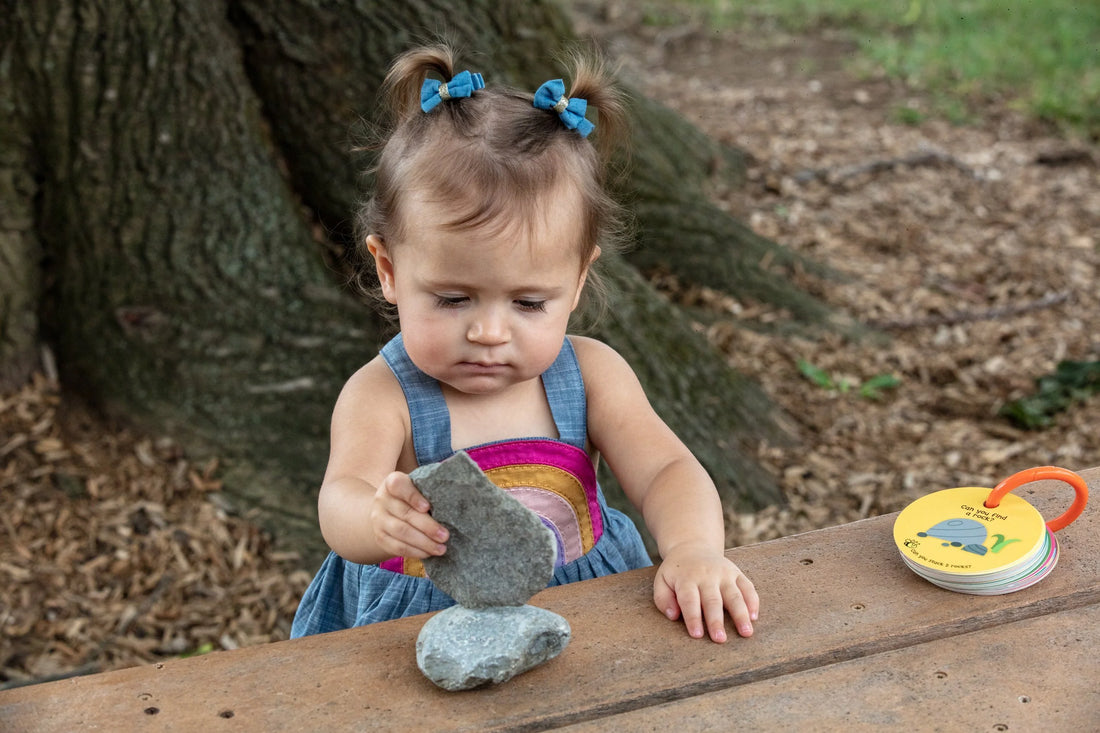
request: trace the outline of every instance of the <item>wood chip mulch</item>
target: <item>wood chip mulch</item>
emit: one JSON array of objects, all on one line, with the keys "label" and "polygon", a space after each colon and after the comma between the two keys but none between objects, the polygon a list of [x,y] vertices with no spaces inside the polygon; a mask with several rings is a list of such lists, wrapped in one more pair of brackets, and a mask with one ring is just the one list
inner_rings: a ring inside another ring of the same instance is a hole
[{"label": "wood chip mulch", "polygon": [[310,575],[297,567],[298,555],[273,551],[271,539],[245,517],[232,516],[220,504],[216,462],[193,466],[169,438],[152,439],[106,425],[71,401],[64,403],[55,381],[39,374],[21,390],[0,397],[0,685],[6,686],[145,663],[165,658],[288,638],[290,620]]}]

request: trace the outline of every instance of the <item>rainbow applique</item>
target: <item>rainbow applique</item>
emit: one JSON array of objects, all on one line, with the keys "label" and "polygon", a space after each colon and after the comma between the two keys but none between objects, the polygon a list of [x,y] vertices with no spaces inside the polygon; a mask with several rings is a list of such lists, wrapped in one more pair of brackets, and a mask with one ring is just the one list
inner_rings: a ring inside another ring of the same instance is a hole
[{"label": "rainbow applique", "polygon": [[[583,450],[563,442],[547,439],[527,439],[492,443],[467,450],[468,455],[473,459],[492,482],[509,493],[537,515],[554,534],[557,545],[556,567],[567,564],[589,552],[601,538],[603,530],[595,471],[591,459]],[[412,576],[425,577],[423,565],[419,560],[407,558],[393,558],[380,564],[382,568]]]}]

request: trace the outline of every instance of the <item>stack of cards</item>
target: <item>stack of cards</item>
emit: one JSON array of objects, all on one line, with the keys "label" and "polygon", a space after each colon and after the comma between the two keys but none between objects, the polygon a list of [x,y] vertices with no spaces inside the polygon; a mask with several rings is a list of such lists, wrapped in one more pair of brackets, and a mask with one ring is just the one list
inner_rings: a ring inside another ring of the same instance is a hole
[{"label": "stack of cards", "polygon": [[[932,493],[913,502],[900,513],[894,524],[894,540],[907,566],[933,584],[953,591],[981,595],[997,595],[1017,591],[1039,582],[1053,570],[1058,560],[1058,544],[1053,531],[1071,523],[1084,507],[1088,489],[1078,475],[1063,469],[1045,467],[1018,474],[994,489],[971,487],[949,489]],[[1081,483],[1073,482],[1078,497],[1071,510],[1048,525],[1036,509],[1023,499],[1006,491],[1028,481],[1049,478],[1067,479],[1061,474],[1041,473],[1049,469],[1064,472]]]}]

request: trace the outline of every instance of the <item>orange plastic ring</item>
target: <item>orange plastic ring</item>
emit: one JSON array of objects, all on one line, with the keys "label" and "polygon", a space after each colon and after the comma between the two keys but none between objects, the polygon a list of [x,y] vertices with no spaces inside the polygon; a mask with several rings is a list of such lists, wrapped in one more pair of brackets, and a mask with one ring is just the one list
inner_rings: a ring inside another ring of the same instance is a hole
[{"label": "orange plastic ring", "polygon": [[1043,466],[1023,470],[1005,479],[993,489],[983,505],[988,508],[996,508],[1007,493],[1022,485],[1041,480],[1059,480],[1071,485],[1075,491],[1075,498],[1069,509],[1062,515],[1045,523],[1052,532],[1060,530],[1072,523],[1083,511],[1088,501],[1088,486],[1084,479],[1076,473],[1067,469],[1053,466]]}]

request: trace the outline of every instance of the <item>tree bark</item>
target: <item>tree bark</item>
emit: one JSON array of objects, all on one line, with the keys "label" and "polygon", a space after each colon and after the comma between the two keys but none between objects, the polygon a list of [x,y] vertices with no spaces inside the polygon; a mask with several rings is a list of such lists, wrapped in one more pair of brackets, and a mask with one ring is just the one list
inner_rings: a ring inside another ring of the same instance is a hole
[{"label": "tree bark", "polygon": [[[342,383],[387,338],[387,325],[346,289],[340,265],[354,246],[350,225],[370,159],[351,150],[366,128],[384,70],[393,56],[423,38],[407,29],[449,34],[469,50],[470,65],[494,81],[532,89],[555,73],[547,61],[570,40],[569,26],[557,3],[505,2],[410,3],[236,0],[225,4],[198,0],[4,2],[0,75],[5,113],[0,126],[0,361],[12,374],[26,369],[39,339],[55,347],[65,384],[145,428],[177,434],[196,452],[215,452],[224,458],[226,488],[278,525],[281,539],[313,556],[320,551],[313,501],[327,455],[327,427],[332,404]],[[755,507],[781,499],[775,483],[751,458],[757,440],[786,441],[782,416],[756,387],[736,374],[692,329],[684,314],[664,300],[620,257],[606,262],[618,290],[608,316],[595,330],[634,364],[656,407],[712,472],[729,506]],[[796,316],[811,322],[827,311],[776,276],[752,266],[764,250],[789,263],[795,258],[758,237],[703,200],[705,184],[716,168],[736,180],[741,160],[663,109],[642,101],[640,149],[621,193],[638,214],[640,235],[634,266],[664,266],[721,288],[755,288],[753,297],[791,300]],[[689,228],[688,250],[668,245]]]},{"label": "tree bark", "polygon": [[34,201],[39,190],[31,165],[29,132],[16,98],[17,90],[14,77],[14,24],[0,21],[0,331],[0,390],[8,390],[22,384],[35,364],[39,325],[37,311],[41,290],[40,265],[42,254],[35,230]]}]

